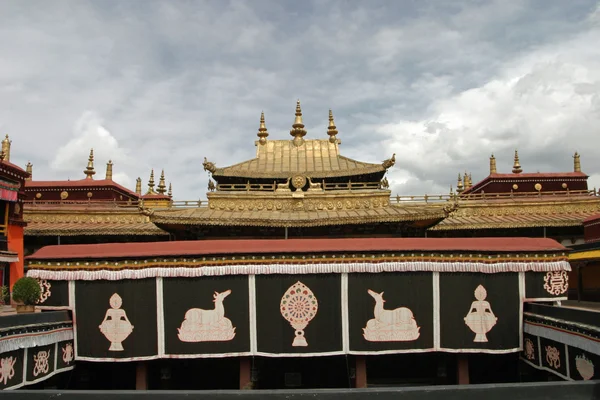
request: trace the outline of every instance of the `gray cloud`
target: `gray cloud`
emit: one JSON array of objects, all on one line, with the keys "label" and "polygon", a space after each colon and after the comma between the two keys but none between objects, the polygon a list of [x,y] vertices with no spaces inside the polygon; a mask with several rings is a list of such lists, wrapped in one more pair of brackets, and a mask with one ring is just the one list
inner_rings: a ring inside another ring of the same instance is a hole
[{"label": "gray cloud", "polygon": [[365,161],[378,162],[396,152],[398,161],[389,178],[395,192],[403,194],[446,193],[458,173],[468,169],[476,181],[487,175],[488,155],[495,152],[499,169],[510,170],[514,148],[518,146],[525,171],[572,170],[571,153],[580,150],[584,170],[592,176],[591,183],[600,187],[598,155],[600,60],[594,47],[600,38],[597,2],[590,0],[556,1],[386,1],[226,2],[111,1],[93,2],[67,1],[44,2],[3,1],[0,6],[0,129],[13,139],[12,160],[23,166],[31,159],[36,179],[61,179],[82,177],[90,147],[95,147],[98,174],[102,176],[105,163],[113,158],[116,179],[132,188],[138,175],[146,182],[151,168],[165,170],[167,180],[172,181],[176,199],[204,198],[207,176],[201,165],[204,155],[223,166],[253,157],[259,113],[264,109],[271,138],[288,138],[296,98],[301,98],[309,137],[326,137],[327,111],[331,106],[335,115],[344,154]]}]

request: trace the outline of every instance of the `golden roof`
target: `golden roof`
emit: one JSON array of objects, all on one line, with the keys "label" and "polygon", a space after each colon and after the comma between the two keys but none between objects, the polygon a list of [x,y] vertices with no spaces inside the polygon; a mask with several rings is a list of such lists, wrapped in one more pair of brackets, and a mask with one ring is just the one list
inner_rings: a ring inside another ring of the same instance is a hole
[{"label": "golden roof", "polygon": [[339,141],[332,142],[327,139],[313,139],[305,141],[300,145],[295,145],[293,141],[287,140],[268,140],[263,144],[257,143],[257,153],[256,158],[227,167],[218,168],[213,172],[213,176],[260,178],[288,178],[298,174],[304,175],[314,179],[330,177],[338,177],[369,174],[383,172],[387,169],[381,164],[375,164],[357,161],[340,155],[339,148]]}]

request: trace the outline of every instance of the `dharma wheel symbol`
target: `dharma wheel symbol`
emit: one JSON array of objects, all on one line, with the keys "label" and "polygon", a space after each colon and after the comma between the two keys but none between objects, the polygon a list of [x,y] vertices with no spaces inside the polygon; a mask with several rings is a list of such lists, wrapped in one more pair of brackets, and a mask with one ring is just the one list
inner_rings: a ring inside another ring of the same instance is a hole
[{"label": "dharma wheel symbol", "polygon": [[303,346],[309,346],[304,335],[304,330],[308,324],[315,316],[318,310],[318,302],[312,291],[304,284],[299,281],[287,290],[281,299],[280,308],[281,314],[290,324],[295,330],[295,337],[292,346],[296,347]]}]

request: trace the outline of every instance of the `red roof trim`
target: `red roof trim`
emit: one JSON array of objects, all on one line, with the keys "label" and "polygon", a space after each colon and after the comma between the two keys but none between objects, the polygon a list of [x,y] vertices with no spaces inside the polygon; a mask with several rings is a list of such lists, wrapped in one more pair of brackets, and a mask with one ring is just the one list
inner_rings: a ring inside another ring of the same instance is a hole
[{"label": "red roof trim", "polygon": [[154,243],[116,243],[46,246],[27,258],[29,260],[67,259],[95,259],[184,256],[224,254],[253,254],[342,252],[413,251],[428,251],[441,252],[445,251],[502,252],[548,252],[567,251],[566,247],[551,239],[537,238],[392,238],[374,239],[352,238],[350,239],[318,239],[232,240],[177,241]]},{"label": "red roof trim", "polygon": [[587,218],[582,222],[585,224],[591,222],[597,221],[600,220],[600,214],[595,214]]},{"label": "red roof trim", "polygon": [[111,180],[106,180],[80,179],[82,180],[64,181],[37,181],[31,180],[25,182],[25,191],[33,191],[38,188],[47,188],[59,190],[63,188],[73,188],[86,189],[102,187],[114,188],[121,191],[138,198],[138,194],[126,188]]},{"label": "red roof trim", "polygon": [[463,194],[471,193],[479,189],[489,183],[495,180],[503,181],[506,180],[514,180],[537,179],[542,182],[546,179],[553,179],[566,178],[564,179],[580,178],[583,180],[588,178],[588,175],[582,172],[563,172],[561,173],[524,173],[514,174],[516,173],[501,174],[495,173],[488,176],[463,192]]}]

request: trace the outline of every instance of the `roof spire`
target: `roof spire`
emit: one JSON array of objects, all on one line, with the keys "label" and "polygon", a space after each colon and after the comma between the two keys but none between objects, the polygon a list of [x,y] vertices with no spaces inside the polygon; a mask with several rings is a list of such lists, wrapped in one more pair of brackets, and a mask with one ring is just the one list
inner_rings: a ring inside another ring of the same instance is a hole
[{"label": "roof spire", "polygon": [[577,151],[574,155],[573,157],[574,159],[574,172],[581,172],[580,156]]},{"label": "roof spire", "polygon": [[336,135],[338,134],[338,131],[334,122],[334,118],[331,109],[329,109],[329,124],[328,128],[327,133],[329,136],[329,141],[332,143],[336,143],[337,139]]},{"label": "roof spire", "polygon": [[172,185],[170,182],[169,185],[167,195],[170,197],[172,197]]},{"label": "roof spire", "polygon": [[6,133],[5,139],[2,140],[2,143],[1,150],[4,156],[3,159],[5,161],[10,161],[10,155],[11,143],[12,143],[9,139],[8,133],[7,135]]},{"label": "roof spire", "polygon": [[457,187],[456,192],[459,194],[463,192],[464,191],[464,187],[463,180],[460,173],[458,174]]},{"label": "roof spire", "polygon": [[94,161],[93,149],[91,149],[86,170],[84,170],[84,174],[86,175],[86,179],[93,179],[93,175],[96,173],[94,169],[93,161]]},{"label": "roof spire", "polygon": [[136,187],[135,192],[139,195],[143,194],[142,193],[142,181],[141,177],[138,177],[136,180]]},{"label": "roof spire", "polygon": [[521,164],[520,166],[518,152],[519,151],[515,150],[514,161],[512,172],[516,174],[521,173],[522,171]]},{"label": "roof spire", "polygon": [[167,192],[166,187],[164,174],[164,170],[162,170],[159,182],[157,189],[157,192],[164,195]]},{"label": "roof spire", "polygon": [[26,166],[26,171],[29,175],[29,177],[25,179],[27,180],[32,180],[32,167],[33,165],[28,161],[27,165]]},{"label": "roof spire", "polygon": [[151,172],[150,177],[148,184],[148,190],[147,194],[155,194],[154,188],[155,184],[154,179],[154,172],[152,168]]},{"label": "roof spire", "polygon": [[497,173],[496,162],[495,155],[494,157],[493,152],[490,158],[490,175],[493,174]]},{"label": "roof spire", "polygon": [[304,128],[302,117],[302,113],[300,104],[300,100],[298,98],[296,106],[295,120],[290,131],[290,135],[294,137],[293,141],[296,146],[301,146],[304,142],[303,136],[305,136],[307,132]]},{"label": "roof spire", "polygon": [[259,138],[259,143],[263,145],[266,143],[267,138],[269,134],[265,124],[264,112],[261,111],[260,124],[257,135]]},{"label": "roof spire", "polygon": [[106,175],[105,179],[108,180],[112,180],[113,169],[113,165],[112,160],[109,160],[107,164],[106,171]]}]

